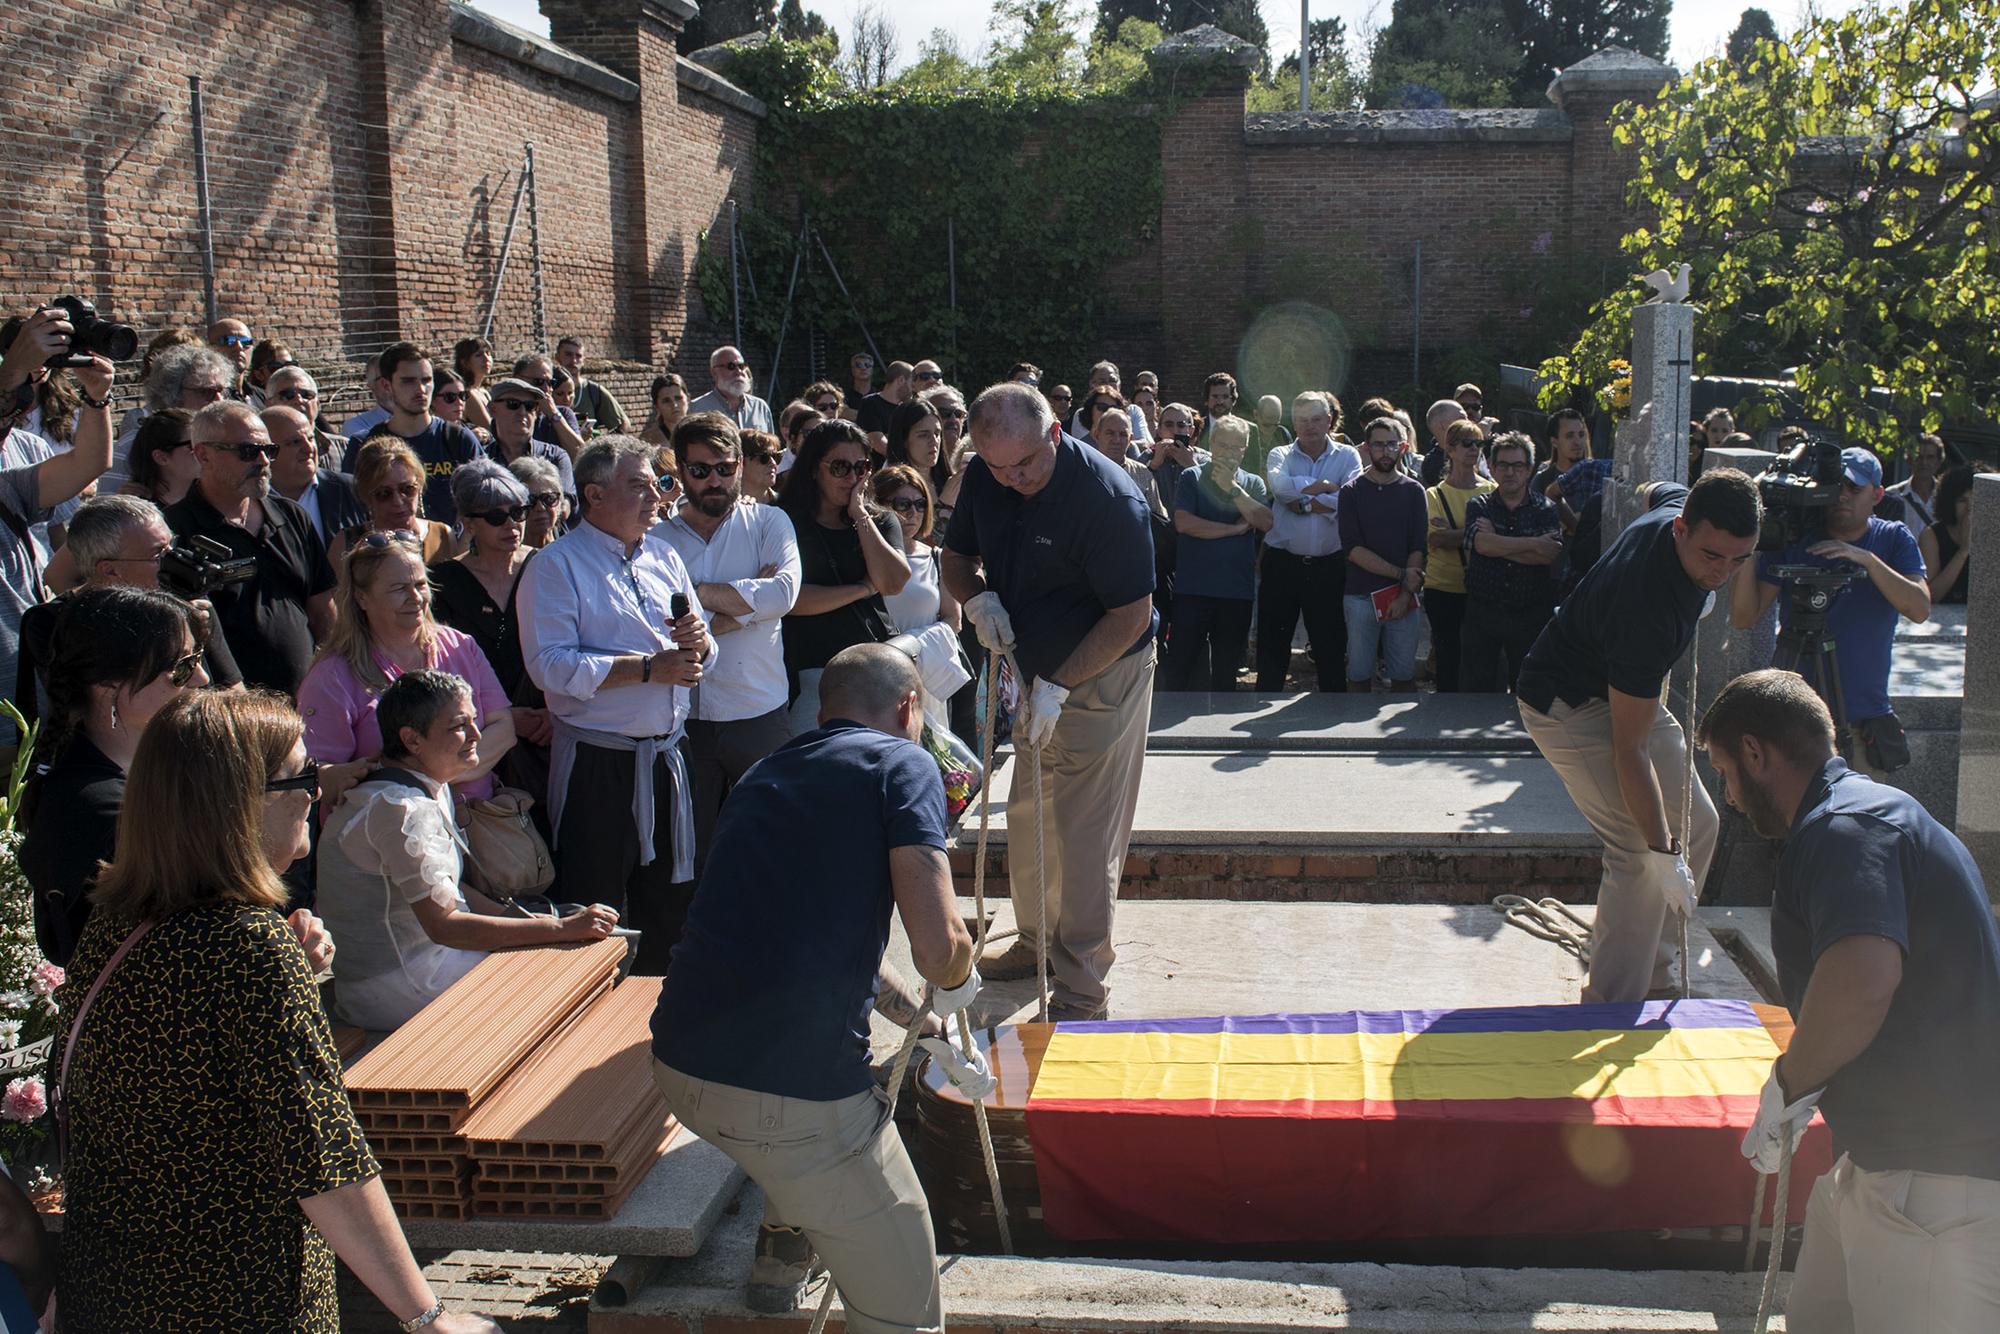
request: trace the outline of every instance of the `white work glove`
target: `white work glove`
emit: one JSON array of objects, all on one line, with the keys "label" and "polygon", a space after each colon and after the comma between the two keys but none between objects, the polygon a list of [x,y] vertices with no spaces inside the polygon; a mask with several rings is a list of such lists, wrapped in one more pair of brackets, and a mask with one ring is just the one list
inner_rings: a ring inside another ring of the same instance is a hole
[{"label": "white work glove", "polygon": [[1741,1151],[1760,1173],[1768,1175],[1778,1171],[1783,1150],[1788,1146],[1795,1151],[1806,1133],[1823,1090],[1815,1090],[1787,1104],[1778,1075],[1778,1064],[1774,1062],[1772,1070],[1761,1092],[1757,1116],[1742,1142]]},{"label": "white work glove", "polygon": [[943,1070],[950,1082],[970,1099],[983,1102],[996,1090],[997,1084],[984,1059],[976,1049],[969,1057],[963,1050],[943,1038],[927,1037],[919,1040],[919,1045]]},{"label": "white work glove", "polygon": [[932,1013],[942,1020],[968,1009],[983,983],[975,965],[969,971],[965,980],[955,987],[947,988],[939,987],[934,989],[932,997]]},{"label": "white work glove", "polygon": [[1683,851],[1664,853],[1649,849],[1647,853],[1649,874],[1656,889],[1663,897],[1671,913],[1691,920],[1697,907],[1699,891]]},{"label": "white work glove", "polygon": [[1016,640],[1009,615],[997,594],[989,590],[979,593],[963,605],[964,616],[973,623],[980,643],[989,651],[995,653],[1008,653],[1014,650]]},{"label": "white work glove", "polygon": [[1069,696],[1068,690],[1045,678],[1037,680],[1015,720],[1014,733],[1016,740],[1033,749],[1041,749],[1052,737],[1063,706]]}]

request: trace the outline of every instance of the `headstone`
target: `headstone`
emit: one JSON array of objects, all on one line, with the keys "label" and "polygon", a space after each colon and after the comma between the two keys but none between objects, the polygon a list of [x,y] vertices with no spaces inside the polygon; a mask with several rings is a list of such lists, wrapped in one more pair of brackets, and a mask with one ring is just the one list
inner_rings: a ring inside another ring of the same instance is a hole
[{"label": "headstone", "polygon": [[[1989,896],[2000,903],[2000,577],[1971,580],[1967,606],[1956,831],[1978,862]],[[2000,573],[2000,475],[1981,475],[1974,479],[1970,568]]]},{"label": "headstone", "polygon": [[1654,481],[1685,481],[1689,471],[1688,431],[1690,421],[1695,309],[1688,304],[1663,302],[1639,305],[1633,317],[1631,417],[1618,431],[1615,444],[1607,542],[1646,507],[1635,495],[1637,487]]}]

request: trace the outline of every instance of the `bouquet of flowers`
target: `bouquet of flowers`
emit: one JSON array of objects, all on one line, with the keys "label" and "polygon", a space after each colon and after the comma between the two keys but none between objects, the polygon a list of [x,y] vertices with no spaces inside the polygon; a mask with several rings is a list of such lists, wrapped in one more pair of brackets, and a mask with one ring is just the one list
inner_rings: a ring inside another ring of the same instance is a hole
[{"label": "bouquet of flowers", "polygon": [[1600,391],[1600,399],[1613,413],[1622,414],[1630,410],[1632,396],[1632,369],[1629,362],[1623,359],[1613,359],[1608,364],[1612,379]]},{"label": "bouquet of flowers", "polygon": [[957,820],[969,806],[979,791],[983,781],[980,762],[967,745],[948,729],[925,724],[922,743],[938,764],[945,789],[948,818]]},{"label": "bouquet of flowers", "polygon": [[[50,1132],[46,1072],[54,1044],[56,1013],[55,990],[64,983],[64,970],[40,956],[34,929],[33,892],[20,867],[18,853],[24,836],[16,827],[22,791],[32,762],[35,733],[11,703],[0,699],[0,712],[13,722],[21,737],[20,749],[0,800],[0,1159],[17,1168],[35,1159],[37,1148]],[[16,1179],[32,1193],[34,1186],[17,1170]]]}]

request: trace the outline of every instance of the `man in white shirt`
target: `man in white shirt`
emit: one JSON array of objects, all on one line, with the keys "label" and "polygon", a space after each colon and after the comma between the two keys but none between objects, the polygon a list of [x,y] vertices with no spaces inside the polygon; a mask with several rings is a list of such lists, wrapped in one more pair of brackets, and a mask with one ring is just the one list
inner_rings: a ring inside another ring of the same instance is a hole
[{"label": "man in white shirt", "polygon": [[1295,629],[1303,613],[1320,691],[1345,690],[1346,632],[1343,605],[1345,562],[1338,521],[1339,489],[1363,471],[1356,449],[1331,438],[1342,420],[1339,402],[1321,391],[1307,391],[1296,396],[1292,409],[1296,441],[1271,450],[1265,468],[1274,523],[1267,537],[1260,590],[1256,689],[1264,693],[1284,690]]},{"label": "man in white shirt", "polygon": [[741,501],[741,444],[736,427],[722,414],[703,412],[685,416],[673,431],[672,446],[680,468],[682,500],[647,538],[676,552],[694,582],[716,644],[716,656],[693,695],[692,716],[686,725],[694,819],[697,880],[704,865],[711,834],[725,796],[751,766],[790,739],[788,692],[781,631],[782,619],[797,600],[802,573],[795,529],[783,508]]},{"label": "man in white shirt", "polygon": [[683,741],[691,696],[714,652],[689,572],[671,546],[645,541],[662,499],[648,444],[614,434],[587,445],[575,463],[583,521],[529,562],[518,593],[519,621],[527,673],[542,690],[556,722],[548,792],[559,883],[607,903],[643,933],[634,972],[661,976],[682,928],[693,892],[695,839]]},{"label": "man in white shirt", "polygon": [[1905,508],[1905,522],[1913,533],[1920,534],[1937,521],[1932,506],[1939,476],[1945,464],[1945,447],[1942,438],[1934,434],[1924,434],[1919,437],[1909,478],[1886,488],[1886,495],[1898,498]]},{"label": "man in white shirt", "polygon": [[740,430],[753,430],[776,435],[774,420],[768,403],[751,393],[752,378],[749,366],[738,348],[726,345],[716,349],[710,356],[709,369],[714,388],[689,404],[689,412],[715,411],[725,416]]}]

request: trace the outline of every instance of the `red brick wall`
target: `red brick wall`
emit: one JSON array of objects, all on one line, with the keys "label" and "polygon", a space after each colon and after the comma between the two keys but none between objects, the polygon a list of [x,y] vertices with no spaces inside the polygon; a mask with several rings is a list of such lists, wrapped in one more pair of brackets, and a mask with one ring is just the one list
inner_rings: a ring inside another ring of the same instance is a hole
[{"label": "red brick wall", "polygon": [[[0,142],[9,187],[0,200],[0,303],[13,310],[73,290],[150,334],[205,318],[188,75],[204,78],[218,307],[285,341],[317,371],[342,412],[358,403],[359,361],[400,336],[438,348],[481,328],[527,139],[535,143],[547,338],[580,333],[593,355],[629,364],[608,374],[637,412],[654,363],[704,369],[712,334],[691,280],[699,236],[747,183],[758,118],[680,82],[671,17],[648,2],[594,23],[583,53],[640,85],[636,102],[454,37],[447,0],[364,0],[348,5],[200,0],[169,8],[124,0],[19,0],[0,59]],[[493,337],[503,359],[533,343],[529,226],[524,213],[501,291]]]}]

